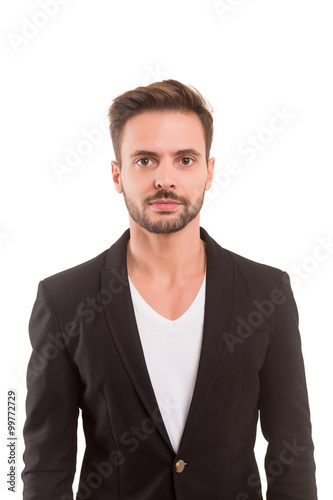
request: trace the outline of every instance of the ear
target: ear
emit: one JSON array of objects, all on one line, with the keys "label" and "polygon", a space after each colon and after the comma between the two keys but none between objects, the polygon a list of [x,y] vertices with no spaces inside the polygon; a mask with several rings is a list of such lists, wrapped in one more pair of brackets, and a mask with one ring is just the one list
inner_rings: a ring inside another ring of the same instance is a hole
[{"label": "ear", "polygon": [[212,184],[214,171],[215,162],[215,158],[213,157],[208,160],[208,165],[207,178],[205,190],[211,189],[210,188]]},{"label": "ear", "polygon": [[112,176],[115,188],[118,193],[122,193],[121,178],[121,174],[119,164],[115,161],[111,161],[112,172]]}]

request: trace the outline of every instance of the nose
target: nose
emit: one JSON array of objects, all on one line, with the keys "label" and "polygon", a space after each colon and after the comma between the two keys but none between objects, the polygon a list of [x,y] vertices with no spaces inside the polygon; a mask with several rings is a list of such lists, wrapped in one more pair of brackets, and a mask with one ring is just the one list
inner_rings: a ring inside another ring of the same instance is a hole
[{"label": "nose", "polygon": [[162,159],[157,168],[154,170],[155,174],[155,186],[160,189],[169,189],[170,187],[175,188],[176,186],[176,181],[175,177],[176,173],[174,167],[173,169],[172,161],[167,159]]}]

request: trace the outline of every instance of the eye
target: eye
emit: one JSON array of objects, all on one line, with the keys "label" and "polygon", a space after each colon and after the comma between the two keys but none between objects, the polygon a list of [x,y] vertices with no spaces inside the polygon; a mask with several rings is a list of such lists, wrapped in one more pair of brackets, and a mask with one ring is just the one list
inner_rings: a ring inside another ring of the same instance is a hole
[{"label": "eye", "polygon": [[[181,160],[182,164],[186,166],[192,165],[192,164],[195,160],[189,157],[182,157]],[[186,162],[187,163],[183,163],[184,159]],[[191,163],[188,162],[190,161]]]},{"label": "eye", "polygon": [[[146,157],[142,157],[144,158],[141,158],[134,163],[137,163],[142,166],[150,166],[148,162],[149,162],[150,158]],[[144,162],[140,164],[139,162]]]}]

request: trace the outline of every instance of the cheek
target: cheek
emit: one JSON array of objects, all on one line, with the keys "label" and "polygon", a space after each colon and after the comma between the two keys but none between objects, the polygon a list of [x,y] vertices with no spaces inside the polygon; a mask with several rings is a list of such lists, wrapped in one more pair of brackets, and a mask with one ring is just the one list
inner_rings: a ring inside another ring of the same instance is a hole
[{"label": "cheek", "polygon": [[126,196],[130,199],[137,204],[143,205],[145,200],[150,196],[150,197],[155,194],[154,187],[153,183],[149,183],[145,178],[145,180],[137,176],[133,176],[130,178],[122,178],[122,186]]},{"label": "cheek", "polygon": [[132,173],[134,174],[129,176],[128,175],[124,175],[121,177],[122,185],[126,193],[127,194],[131,196],[136,195],[137,195],[142,185],[142,180],[140,180],[138,175],[136,173]]},{"label": "cheek", "polygon": [[201,196],[205,190],[206,178],[201,178],[199,179],[198,179],[194,182],[187,183],[185,187],[186,191],[192,196],[190,197],[195,197],[197,198]]}]

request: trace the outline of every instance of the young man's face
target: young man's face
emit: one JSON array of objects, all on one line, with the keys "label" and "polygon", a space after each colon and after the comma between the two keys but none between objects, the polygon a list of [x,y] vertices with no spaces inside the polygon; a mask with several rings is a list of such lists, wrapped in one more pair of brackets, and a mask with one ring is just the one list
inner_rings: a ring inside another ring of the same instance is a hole
[{"label": "young man's face", "polygon": [[[198,215],[203,203],[205,191],[210,188],[213,176],[214,158],[209,159],[207,169],[204,131],[199,117],[194,113],[189,113],[169,111],[145,112],[128,120],[124,127],[121,148],[122,169],[120,175],[117,162],[111,162],[114,182],[118,192],[123,192],[125,203],[132,219],[142,227],[153,233],[169,233],[181,230]],[[153,204],[160,199],[179,203],[175,205],[163,205]]]}]

